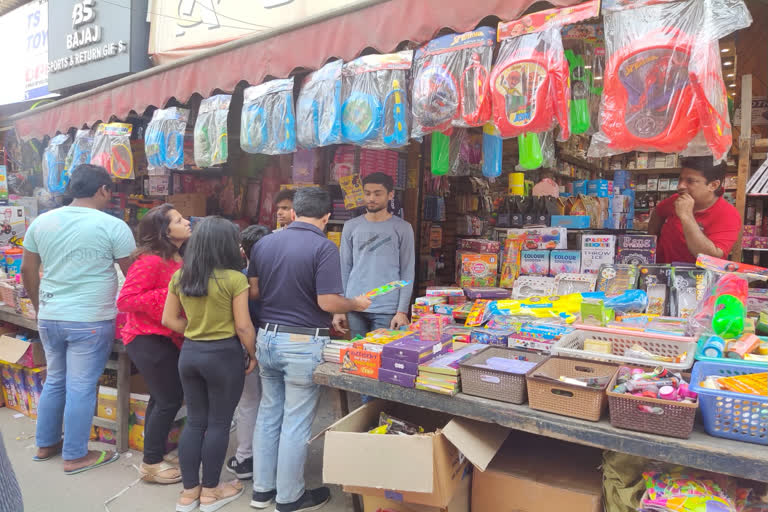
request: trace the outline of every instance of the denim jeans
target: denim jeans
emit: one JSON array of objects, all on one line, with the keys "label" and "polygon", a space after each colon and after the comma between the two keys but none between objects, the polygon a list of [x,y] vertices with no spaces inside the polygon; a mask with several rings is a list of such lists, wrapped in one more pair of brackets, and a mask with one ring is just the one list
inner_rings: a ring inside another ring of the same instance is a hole
[{"label": "denim jeans", "polygon": [[277,491],[277,502],[282,504],[294,502],[302,496],[305,490],[304,470],[312,424],[315,414],[319,396],[319,386],[313,383],[313,372],[322,360],[322,351],[329,337],[318,337],[269,332],[259,328],[256,354],[259,364],[262,387],[262,398],[254,432],[253,450],[254,457],[254,490],[258,492]]},{"label": "denim jeans", "polygon": [[395,314],[381,313],[349,312],[347,316],[352,338],[359,335],[364,336],[369,332],[382,328],[390,329],[391,321]]},{"label": "denim jeans", "polygon": [[97,399],[97,384],[109,357],[115,336],[115,321],[81,322],[41,320],[37,324],[47,360],[47,376],[40,399],[36,432],[36,442],[38,447],[50,447],[59,442],[62,436],[62,422],[64,431],[63,460],[72,460],[84,457],[87,453],[91,426]]}]

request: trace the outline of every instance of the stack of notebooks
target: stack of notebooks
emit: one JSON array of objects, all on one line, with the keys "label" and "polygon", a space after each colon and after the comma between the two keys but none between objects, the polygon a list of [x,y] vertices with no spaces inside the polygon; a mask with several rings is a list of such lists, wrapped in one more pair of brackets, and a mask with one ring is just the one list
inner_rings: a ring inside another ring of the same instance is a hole
[{"label": "stack of notebooks", "polygon": [[419,374],[416,380],[415,388],[423,390],[451,396],[456,395],[460,390],[460,375],[459,364],[472,356],[478,351],[488,346],[487,345],[477,344],[470,344],[419,366]]},{"label": "stack of notebooks", "polygon": [[325,361],[340,364],[341,360],[341,349],[352,348],[353,342],[349,340],[332,340],[324,346],[323,356]]}]

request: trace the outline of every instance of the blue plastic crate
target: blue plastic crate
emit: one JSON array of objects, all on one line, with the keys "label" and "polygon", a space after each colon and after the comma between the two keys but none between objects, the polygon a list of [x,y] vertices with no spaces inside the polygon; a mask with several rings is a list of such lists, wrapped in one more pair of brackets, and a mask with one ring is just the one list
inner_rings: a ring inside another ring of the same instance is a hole
[{"label": "blue plastic crate", "polygon": [[[767,369],[766,362],[736,359],[729,359],[725,357],[709,357],[704,355],[703,350],[705,344],[708,338],[707,336],[701,336],[698,342],[695,357],[696,361],[713,362],[727,364],[732,364],[746,368]],[[759,336],[757,337],[764,341],[768,341],[765,336]]]},{"label": "blue plastic crate", "polygon": [[753,395],[702,388],[699,384],[706,377],[711,375],[724,377],[757,373],[768,370],[729,363],[699,361],[695,364],[691,379],[691,389],[699,395],[699,405],[707,433],[713,436],[764,445],[768,445],[768,396]]}]

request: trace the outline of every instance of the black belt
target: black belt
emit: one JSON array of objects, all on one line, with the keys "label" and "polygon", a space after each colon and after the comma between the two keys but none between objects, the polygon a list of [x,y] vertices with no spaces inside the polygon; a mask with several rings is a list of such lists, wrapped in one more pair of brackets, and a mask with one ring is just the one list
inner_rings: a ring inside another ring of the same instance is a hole
[{"label": "black belt", "polygon": [[280,325],[275,323],[260,323],[259,327],[264,330],[279,333],[295,334],[319,337],[330,337],[330,329],[326,328],[313,328],[289,326]]}]

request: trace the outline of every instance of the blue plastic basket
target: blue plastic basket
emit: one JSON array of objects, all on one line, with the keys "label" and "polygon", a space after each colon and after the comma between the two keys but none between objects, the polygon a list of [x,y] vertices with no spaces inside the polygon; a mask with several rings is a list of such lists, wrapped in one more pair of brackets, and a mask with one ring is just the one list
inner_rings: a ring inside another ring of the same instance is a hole
[{"label": "blue plastic basket", "polygon": [[691,379],[691,389],[699,395],[699,405],[707,433],[713,436],[764,445],[768,445],[768,396],[752,395],[703,388],[698,384],[709,375],[724,377],[757,373],[768,370],[768,368],[754,368],[732,363],[699,361],[695,364]]},{"label": "blue plastic basket", "polygon": [[[696,361],[714,362],[728,364],[732,364],[747,368],[766,368],[766,362],[735,359],[730,359],[722,357],[709,357],[704,355],[703,348],[708,338],[707,336],[703,336],[698,340],[695,356]],[[766,337],[758,336],[762,340],[767,342]]]}]

